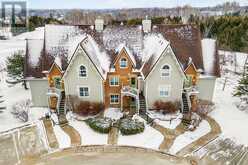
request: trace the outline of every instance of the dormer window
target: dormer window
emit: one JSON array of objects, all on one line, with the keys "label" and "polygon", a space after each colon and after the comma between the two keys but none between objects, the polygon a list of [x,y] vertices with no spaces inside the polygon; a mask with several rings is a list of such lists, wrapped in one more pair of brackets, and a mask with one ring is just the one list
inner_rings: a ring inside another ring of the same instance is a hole
[{"label": "dormer window", "polygon": [[83,65],[81,65],[79,69],[79,76],[82,77],[87,77],[87,71],[85,66]]},{"label": "dormer window", "polygon": [[170,71],[171,73],[170,66],[168,65],[164,65],[161,69],[161,77],[164,78],[170,77]]},{"label": "dormer window", "polygon": [[120,68],[127,68],[128,63],[127,65],[127,59],[125,58],[121,58],[120,61]]}]

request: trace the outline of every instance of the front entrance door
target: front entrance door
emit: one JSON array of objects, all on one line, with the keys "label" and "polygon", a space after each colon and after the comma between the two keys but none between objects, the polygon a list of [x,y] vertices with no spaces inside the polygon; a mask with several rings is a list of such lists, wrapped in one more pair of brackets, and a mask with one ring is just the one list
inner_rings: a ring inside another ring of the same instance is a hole
[{"label": "front entrance door", "polygon": [[134,77],[131,78],[130,86],[134,88],[138,88],[136,86],[136,78]]},{"label": "front entrance door", "polygon": [[58,89],[61,89],[61,77],[54,77],[54,87]]}]

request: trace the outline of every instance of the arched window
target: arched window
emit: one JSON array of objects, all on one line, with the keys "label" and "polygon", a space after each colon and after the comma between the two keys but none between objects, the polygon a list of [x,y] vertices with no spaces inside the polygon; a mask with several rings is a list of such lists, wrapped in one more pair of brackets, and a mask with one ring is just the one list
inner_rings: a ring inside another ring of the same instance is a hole
[{"label": "arched window", "polygon": [[82,77],[87,77],[87,71],[85,66],[83,65],[81,65],[79,69],[79,76]]},{"label": "arched window", "polygon": [[161,70],[161,77],[169,77],[170,75],[171,70],[170,72],[170,66],[168,65],[164,65]]},{"label": "arched window", "polygon": [[120,61],[120,67],[122,68],[126,68],[127,66],[127,59],[126,58],[122,58]]}]

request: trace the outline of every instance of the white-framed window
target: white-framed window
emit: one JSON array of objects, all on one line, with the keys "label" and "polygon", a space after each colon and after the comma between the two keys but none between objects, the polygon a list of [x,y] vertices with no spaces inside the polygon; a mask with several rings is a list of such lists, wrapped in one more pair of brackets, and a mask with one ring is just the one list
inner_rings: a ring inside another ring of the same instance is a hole
[{"label": "white-framed window", "polygon": [[120,68],[126,68],[128,66],[128,62],[126,58],[121,58],[120,61]]},{"label": "white-framed window", "polygon": [[166,64],[167,65],[163,65],[163,67],[161,69],[161,77],[163,78],[170,77],[171,69],[171,67],[170,66]]},{"label": "white-framed window", "polygon": [[162,97],[169,97],[170,95],[171,90],[171,86],[169,85],[162,85],[160,86],[159,87],[159,96]]},{"label": "white-framed window", "polygon": [[117,76],[112,76],[114,77],[110,77],[109,82],[110,86],[119,86],[119,77]]},{"label": "white-framed window", "polygon": [[82,64],[79,68],[79,76],[82,77],[87,77],[87,70],[85,66],[83,65]]},{"label": "white-framed window", "polygon": [[119,104],[119,95],[117,94],[111,94],[110,97],[110,104]]},{"label": "white-framed window", "polygon": [[79,96],[82,97],[88,97],[89,95],[89,88],[87,87],[79,87]]}]

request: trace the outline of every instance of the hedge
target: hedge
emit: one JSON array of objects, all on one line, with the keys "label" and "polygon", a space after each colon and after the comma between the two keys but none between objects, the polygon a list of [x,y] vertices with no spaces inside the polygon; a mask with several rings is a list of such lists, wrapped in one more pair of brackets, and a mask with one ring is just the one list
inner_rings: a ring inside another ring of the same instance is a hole
[{"label": "hedge", "polygon": [[123,136],[124,135],[132,135],[140,133],[144,131],[145,127],[144,123],[143,122],[139,122],[138,120],[127,119],[123,119],[122,121],[121,119],[120,126],[120,130]]},{"label": "hedge", "polygon": [[105,134],[109,133],[110,129],[111,129],[112,121],[111,119],[107,118],[89,118],[91,119],[87,119],[86,122],[91,128],[97,132],[101,133],[105,133]]}]

